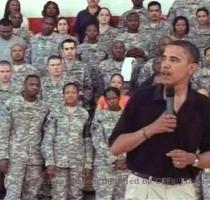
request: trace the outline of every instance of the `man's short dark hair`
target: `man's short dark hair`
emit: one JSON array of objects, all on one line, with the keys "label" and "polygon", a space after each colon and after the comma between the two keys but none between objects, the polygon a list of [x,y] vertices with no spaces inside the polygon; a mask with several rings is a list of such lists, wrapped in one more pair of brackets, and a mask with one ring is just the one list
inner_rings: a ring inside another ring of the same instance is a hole
[{"label": "man's short dark hair", "polygon": [[70,82],[66,83],[63,87],[63,94],[64,94],[67,87],[71,86],[75,87],[78,93],[79,93],[79,85],[75,82]]},{"label": "man's short dark hair", "polygon": [[57,23],[57,19],[53,17],[49,16],[44,16],[42,21],[44,22],[44,20],[49,18],[52,19],[52,20],[55,26]]},{"label": "man's short dark hair", "polygon": [[172,45],[181,47],[186,50],[189,55],[192,62],[193,63],[199,63],[200,55],[198,48],[192,43],[188,41],[184,40],[174,40],[176,41],[172,41],[169,45]]},{"label": "man's short dark hair", "polygon": [[39,80],[40,83],[40,77],[38,75],[34,74],[30,74],[28,75],[27,75],[24,81],[24,84],[27,84],[25,83],[29,80],[27,79],[33,78],[37,78],[35,79]]},{"label": "man's short dark hair", "polygon": [[0,60],[0,65],[7,65],[11,67],[12,66],[10,62],[6,60]]},{"label": "man's short dark hair", "polygon": [[12,26],[12,24],[11,20],[10,20],[6,18],[2,18],[0,21],[0,25],[5,26]]},{"label": "man's short dark hair", "polygon": [[150,10],[148,9],[152,6],[158,6],[161,11],[161,4],[157,1],[151,1],[148,5],[147,9]]},{"label": "man's short dark hair", "polygon": [[77,46],[77,42],[75,40],[71,39],[66,39],[62,41],[60,47],[62,50],[65,43],[73,43],[75,47]]},{"label": "man's short dark hair", "polygon": [[61,61],[62,60],[61,56],[56,55],[53,55],[49,56],[47,60],[47,64],[49,64],[49,61],[52,60],[60,60]]}]

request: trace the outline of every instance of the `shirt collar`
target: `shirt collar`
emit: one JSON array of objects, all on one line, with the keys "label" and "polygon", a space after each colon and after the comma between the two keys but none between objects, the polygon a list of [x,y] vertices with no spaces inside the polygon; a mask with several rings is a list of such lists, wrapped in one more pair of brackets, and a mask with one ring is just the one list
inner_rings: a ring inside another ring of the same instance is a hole
[{"label": "shirt collar", "polygon": [[[155,101],[159,101],[164,100],[164,90],[165,86],[161,84],[157,84],[155,87],[154,95],[153,96],[153,100]],[[189,84],[187,97],[187,101],[193,101],[194,99],[194,97],[195,91],[193,91],[190,84]]]}]

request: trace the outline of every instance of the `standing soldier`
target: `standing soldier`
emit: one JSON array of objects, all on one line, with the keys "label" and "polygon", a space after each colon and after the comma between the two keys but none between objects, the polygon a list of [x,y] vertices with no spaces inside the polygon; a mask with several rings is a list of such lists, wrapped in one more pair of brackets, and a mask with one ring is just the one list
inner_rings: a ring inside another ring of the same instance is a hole
[{"label": "standing soldier", "polygon": [[91,128],[93,146],[94,146],[96,153],[94,163],[94,187],[96,191],[96,200],[124,200],[124,194],[128,172],[125,162],[125,155],[113,156],[109,149],[108,139],[110,136],[114,127],[121,115],[122,110],[119,105],[120,95],[120,91],[116,88],[111,87],[105,90],[104,94],[108,107],[107,109],[101,110],[96,112]]},{"label": "standing soldier", "polygon": [[139,15],[135,12],[131,12],[133,13],[129,13],[126,17],[126,26],[127,28],[125,32],[121,33],[120,33],[116,36],[116,40],[120,40],[124,42],[128,57],[133,57],[137,59],[138,59],[139,64],[143,64],[145,59],[151,56],[149,54],[151,40],[149,44],[150,36],[147,32],[145,35],[142,31],[139,31],[140,19]]},{"label": "standing soldier", "polygon": [[122,14],[121,19],[119,24],[119,28],[122,28],[124,31],[124,29],[126,25],[126,18],[129,13],[136,12],[140,17],[142,24],[142,25],[146,23],[148,19],[147,18],[147,11],[145,7],[143,5],[143,1],[145,0],[131,0],[133,5],[133,8],[127,11]]},{"label": "standing soldier", "polygon": [[[110,58],[101,62],[99,66],[100,74],[100,76],[103,82],[103,90],[109,86],[110,85],[110,81],[113,74],[117,73],[121,74],[123,64],[125,60],[126,55],[125,54],[126,50],[123,41],[121,41],[115,40],[112,45],[112,58]],[[136,61],[133,61],[132,65],[133,71],[131,79],[129,84],[129,88],[134,89],[137,84],[137,82],[138,74],[135,72],[139,71]]]},{"label": "standing soldier", "polygon": [[27,48],[26,55],[26,61],[36,67],[41,75],[42,76],[46,75],[47,67],[47,60],[49,56],[54,55],[59,55],[59,45],[64,38],[65,37],[60,34],[53,32],[56,25],[56,19],[52,17],[44,17],[43,22],[43,28],[42,32],[32,36],[29,43],[29,47]]},{"label": "standing soldier", "polygon": [[0,140],[0,171],[6,173],[5,187],[7,188],[5,200],[15,200],[30,199],[37,200],[37,194],[41,184],[42,180],[43,160],[41,154],[42,128],[49,111],[43,102],[39,101],[37,97],[40,89],[40,78],[36,75],[30,75],[25,78],[24,91],[22,94],[7,101],[1,111]]},{"label": "standing soldier", "polygon": [[64,67],[64,71],[67,77],[68,77],[68,81],[73,82],[77,82],[79,86],[80,92],[80,97],[81,105],[88,109],[90,108],[91,101],[93,98],[93,87],[92,78],[90,72],[90,68],[86,63],[82,62],[77,59],[77,44],[74,40],[70,39],[65,39],[61,44],[61,49],[62,59]]},{"label": "standing soldier", "polygon": [[42,150],[45,161],[45,164],[47,168],[47,173],[50,178],[52,186],[52,200],[65,200],[69,199],[80,200],[83,198],[82,192],[83,184],[82,176],[83,172],[88,173],[91,171],[87,170],[92,168],[92,162],[91,155],[89,151],[90,147],[88,147],[90,139],[85,137],[83,129],[88,119],[88,112],[83,108],[78,105],[79,94],[79,90],[78,86],[74,83],[68,83],[63,87],[64,103],[54,109],[53,110],[51,115],[48,120],[48,125],[46,128],[44,138],[42,144]]},{"label": "standing soldier", "polygon": [[29,42],[31,35],[32,37],[32,32],[28,30],[29,29],[23,26],[21,26],[23,22],[23,17],[21,13],[19,12],[15,12],[17,13],[11,13],[10,18],[11,18],[11,22],[13,26],[13,34],[19,36],[23,38],[26,42],[27,43]]},{"label": "standing soldier", "polygon": [[6,60],[11,61],[10,50],[11,46],[17,43],[24,45],[25,47],[27,46],[25,41],[20,37],[16,35],[13,34],[13,27],[11,21],[5,18],[4,18],[0,20],[0,52],[1,52],[0,56],[0,60]]},{"label": "standing soldier", "polygon": [[175,0],[168,13],[168,20],[171,22],[173,22],[174,19],[179,16],[185,16],[189,21],[191,26],[192,25],[193,25],[195,21],[195,14],[198,8],[205,7],[207,7],[208,8],[210,4],[209,4],[208,0],[184,0],[186,1],[180,0]]},{"label": "standing soldier", "polygon": [[16,93],[17,93],[15,85],[12,80],[12,75],[13,73],[11,64],[7,61],[5,60],[1,60],[0,63],[0,106],[1,108],[3,104]]},{"label": "standing soldier", "polygon": [[[11,80],[12,74],[12,68],[11,64],[7,61],[2,60],[1,62],[0,60],[0,108],[1,108],[7,99],[11,98],[15,91]],[[5,192],[4,185],[4,174],[0,172],[0,193]]]},{"label": "standing soldier", "polygon": [[111,11],[107,8],[103,6],[99,12],[97,17],[99,25],[99,30],[98,41],[103,44],[103,46],[105,50],[109,57],[111,56],[111,49],[112,43],[119,31],[117,28],[115,28],[113,24]]},{"label": "standing soldier", "polygon": [[53,55],[49,57],[47,62],[48,66],[48,75],[42,78],[42,92],[41,94],[43,99],[50,107],[51,108],[55,107],[61,103],[63,102],[63,98],[62,91],[63,87],[67,81],[64,76],[63,71],[63,67],[61,59],[61,57],[56,55]]},{"label": "standing soldier", "polygon": [[193,75],[192,80],[191,79],[193,89],[198,90],[200,89],[204,89],[208,91],[208,94],[210,94],[210,47],[207,47],[204,51],[204,56],[205,60],[204,61],[205,65],[198,69]]},{"label": "standing soldier", "polygon": [[102,60],[107,59],[106,48],[103,43],[99,42],[98,39],[99,32],[99,28],[97,24],[92,23],[92,24],[87,25],[85,35],[86,33],[86,41],[78,46],[78,53],[82,62],[84,62],[90,66],[91,66],[89,70],[91,71],[93,83],[94,85],[94,93],[97,98],[100,94],[100,87],[101,83],[99,79],[99,71],[98,66]]},{"label": "standing soldier", "polygon": [[160,56],[161,57],[164,50],[167,44],[168,45],[171,41],[172,43],[172,39],[168,36],[162,36],[157,43],[157,45],[155,57],[152,58],[147,61],[141,69],[139,73],[138,81],[138,85],[140,85],[150,77],[153,76],[154,72],[154,67],[156,66],[152,66],[155,64],[156,65],[154,61],[157,58],[158,61]]},{"label": "standing soldier", "polygon": [[172,28],[171,24],[164,20],[162,18],[161,4],[159,2],[155,1],[151,1],[148,5],[148,9],[147,11],[148,15],[148,19],[147,23],[143,24],[143,25],[141,28],[142,31],[146,34],[150,35],[150,42],[154,40],[153,45],[150,45],[150,57],[154,57],[155,55],[158,44],[159,39],[164,36],[166,36],[170,34],[172,30]]},{"label": "standing soldier", "polygon": [[30,64],[26,63],[24,59],[25,57],[25,48],[23,45],[19,44],[14,44],[11,48],[11,54],[13,71],[12,80],[15,83],[16,89],[17,90],[21,92],[23,91],[23,87],[25,78],[30,74],[38,74],[38,72],[35,67]]}]

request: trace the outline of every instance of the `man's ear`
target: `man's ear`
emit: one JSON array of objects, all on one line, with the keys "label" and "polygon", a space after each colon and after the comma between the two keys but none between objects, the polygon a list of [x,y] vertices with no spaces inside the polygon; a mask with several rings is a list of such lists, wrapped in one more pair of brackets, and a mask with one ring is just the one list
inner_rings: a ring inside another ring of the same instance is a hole
[{"label": "man's ear", "polygon": [[196,63],[191,63],[190,66],[190,72],[189,72],[191,76],[195,71],[199,70],[198,69],[198,64]]}]

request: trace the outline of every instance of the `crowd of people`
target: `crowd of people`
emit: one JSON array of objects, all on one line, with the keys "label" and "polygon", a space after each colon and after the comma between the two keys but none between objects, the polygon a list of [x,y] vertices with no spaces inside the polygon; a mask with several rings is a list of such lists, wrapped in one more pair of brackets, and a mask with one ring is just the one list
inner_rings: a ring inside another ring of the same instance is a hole
[{"label": "crowd of people", "polygon": [[[101,7],[99,0],[87,0],[87,8],[79,12],[76,18],[74,27],[70,26],[67,18],[60,16],[59,2],[48,1],[41,12],[43,17],[40,33],[34,34],[29,30],[28,19],[23,16],[19,0],[8,0],[5,6],[5,12],[0,22],[0,165],[1,179],[6,189],[5,200],[30,200],[50,198],[54,200],[83,199],[84,183],[91,178],[96,200],[123,200],[128,177],[131,169],[126,165],[126,152],[121,152],[115,156],[110,149],[109,139],[113,130],[131,97],[136,91],[156,85],[162,85],[162,76],[161,65],[165,58],[164,52],[171,43],[176,46],[180,46],[173,41],[188,41],[196,46],[201,55],[198,66],[193,74],[190,74],[190,87],[208,98],[210,94],[210,3],[206,0],[175,0],[166,18],[162,17],[161,4],[157,1],[150,1],[146,9],[143,4],[143,0],[132,0],[133,8],[123,13],[117,25],[112,20],[111,8]],[[195,177],[196,199],[201,200],[210,200],[210,174],[209,169],[204,169]],[[138,102],[142,112],[152,112],[152,102],[149,110],[142,106],[146,101],[151,102],[145,94],[145,100]],[[128,117],[120,120],[122,124],[131,119]],[[143,130],[143,135],[148,139]]]}]

